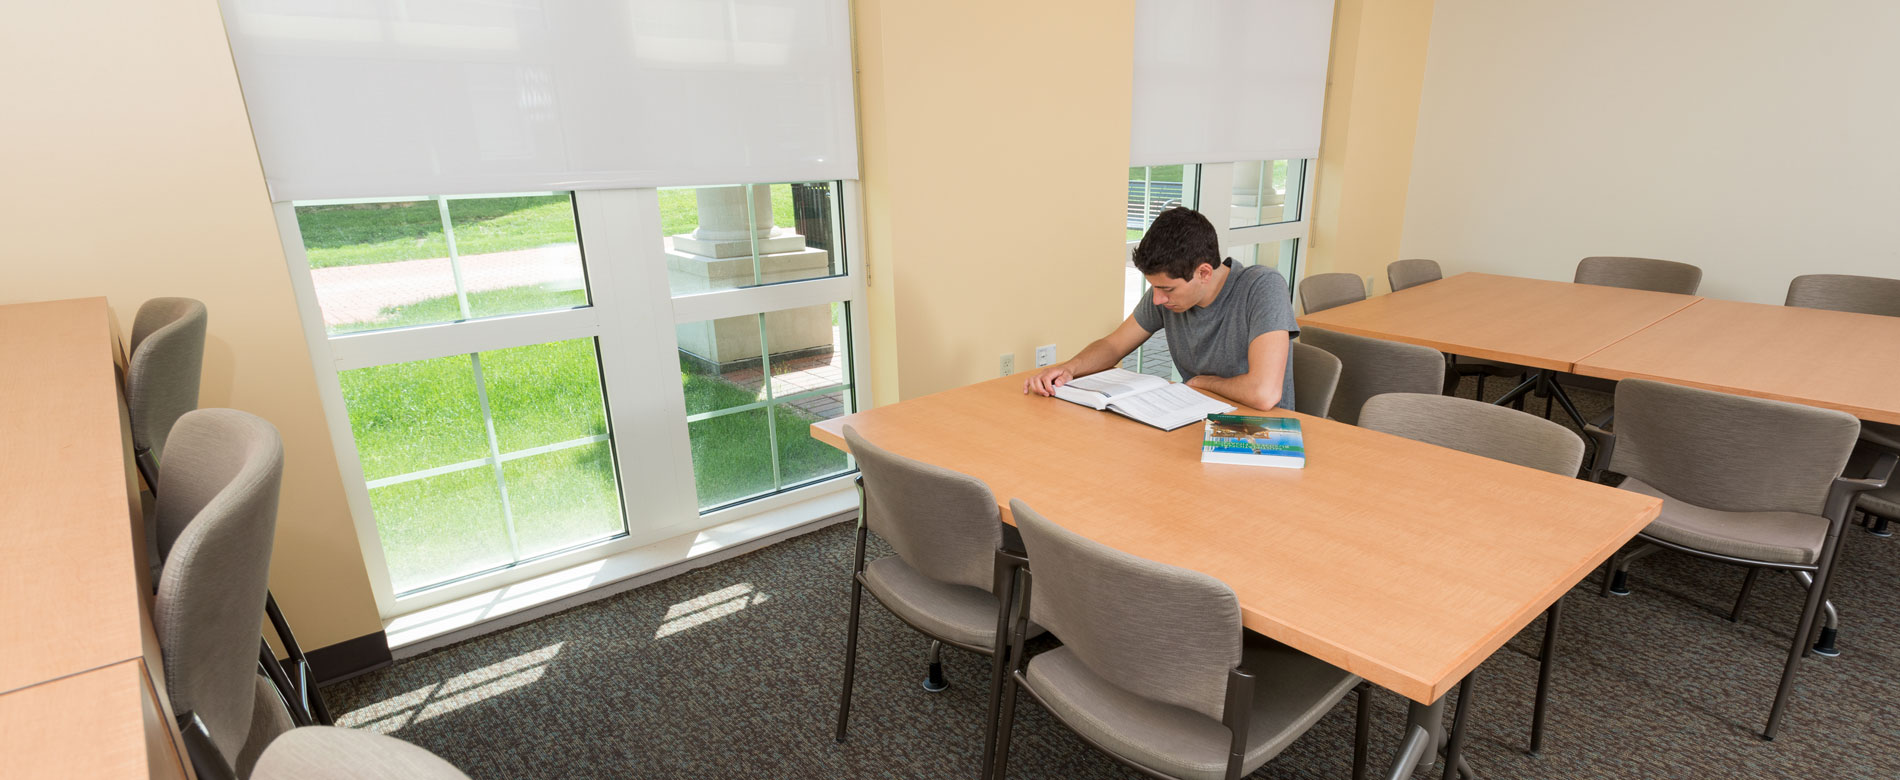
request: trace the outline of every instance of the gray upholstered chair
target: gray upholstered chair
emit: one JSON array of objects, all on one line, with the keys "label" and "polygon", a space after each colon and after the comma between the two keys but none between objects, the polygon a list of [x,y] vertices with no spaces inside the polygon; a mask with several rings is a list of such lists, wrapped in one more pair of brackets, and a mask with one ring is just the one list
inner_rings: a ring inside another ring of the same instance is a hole
[{"label": "gray upholstered chair", "polygon": [[314,726],[296,729],[275,740],[264,753],[251,777],[255,780],[468,780],[465,774],[427,750],[399,739],[370,732],[330,727]]},{"label": "gray upholstered chair", "polygon": [[[1857,507],[1864,516],[1864,522],[1873,534],[1884,537],[1892,535],[1891,522],[1900,518],[1900,483],[1890,483],[1884,487],[1861,493],[1858,498]],[[1866,474],[1873,470],[1882,454],[1893,452],[1893,450],[1867,441],[1863,435],[1863,441],[1850,459],[1847,474]],[[1863,434],[1867,423],[1863,421]]]},{"label": "gray upholstered chair", "polygon": [[[1883,454],[1871,479],[1853,479],[1842,475],[1860,430],[1856,418],[1841,412],[1630,378],[1619,383],[1616,393],[1616,431],[1612,435],[1592,425],[1587,432],[1597,439],[1599,465],[1626,476],[1621,489],[1663,499],[1661,514],[1636,536],[1635,547],[1612,557],[1602,593],[1627,594],[1627,572],[1632,561],[1665,548],[1750,569],[1729,619],[1737,619],[1760,569],[1790,571],[1806,588],[1806,599],[1763,735],[1773,739],[1791,693],[1796,670],[1814,637],[1816,617],[1823,611],[1841,532],[1859,492],[1884,486],[1897,459]],[[1828,617],[1814,648],[1826,654],[1833,647],[1838,623],[1828,605]]]},{"label": "gray upholstered chair", "polygon": [[[994,777],[1005,777],[1017,691],[1023,690],[1087,742],[1120,761],[1153,776],[1213,780],[1238,778],[1265,764],[1313,726],[1361,682],[1356,676],[1242,628],[1238,598],[1229,587],[1208,575],[1139,558],[1086,539],[1047,520],[1018,500],[1011,500],[1011,512],[1024,539],[1030,566],[1018,586],[1008,675],[997,734]],[[1062,640],[1062,646],[1023,661],[1023,627],[1032,619]],[[1361,688],[1354,777],[1363,773],[1367,695]]]},{"label": "gray upholstered chair", "polygon": [[[1789,306],[1888,316],[1900,316],[1900,279],[1836,274],[1816,274],[1799,276],[1791,280],[1785,302]],[[1900,452],[1900,425],[1863,420],[1861,439],[1892,452]],[[1885,536],[1886,524],[1883,520],[1878,531]],[[1894,516],[1889,513],[1880,515],[1884,518]]]},{"label": "gray upholstered chair", "polygon": [[[1572,478],[1577,477],[1583,462],[1585,442],[1564,426],[1511,409],[1462,398],[1412,393],[1394,393],[1377,396],[1365,402],[1359,421],[1362,427]],[[1561,626],[1562,596],[1547,610],[1538,684],[1534,705],[1530,745],[1531,753],[1541,750],[1557,632]]]},{"label": "gray upholstered chair", "polygon": [[167,557],[153,608],[153,621],[162,654],[166,686],[172,707],[188,737],[194,765],[221,767],[229,774],[252,730],[257,689],[257,634],[264,608],[283,459],[281,441],[271,424],[253,415],[230,409],[203,409],[184,414],[170,433],[155,515],[160,551]]},{"label": "gray upholstered chair", "polygon": [[1631,257],[1587,257],[1578,262],[1573,279],[1574,283],[1691,295],[1697,292],[1703,273],[1699,267],[1691,264],[1665,260]]},{"label": "gray upholstered chair", "polygon": [[1341,360],[1318,347],[1296,341],[1290,345],[1295,397],[1295,411],[1324,418],[1329,410],[1338,386],[1342,368]]},{"label": "gray upholstered chair", "polygon": [[[944,644],[993,657],[1004,621],[998,596],[1013,582],[1015,569],[999,563],[1004,540],[999,508],[990,489],[975,478],[892,453],[866,440],[848,425],[843,434],[860,470],[861,509],[851,586],[851,604],[836,739],[845,740],[853,686],[861,594],[866,590],[883,606],[932,641],[924,688],[934,692],[946,688],[939,657]],[[867,532],[874,532],[897,553],[865,564]]]},{"label": "gray upholstered chair", "polygon": [[1386,393],[1440,393],[1444,382],[1446,362],[1442,353],[1428,347],[1365,337],[1309,327],[1302,330],[1301,342],[1329,352],[1341,361],[1342,368],[1337,390],[1332,400],[1329,417],[1350,424],[1358,424],[1361,408],[1368,399]]},{"label": "gray upholstered chair", "polygon": [[134,320],[125,384],[126,400],[136,463],[148,486],[158,485],[158,464],[171,429],[181,416],[198,406],[208,314],[202,302],[187,298],[168,297],[151,299],[142,304]]},{"label": "gray upholstered chair", "polygon": [[1864,276],[1831,274],[1814,274],[1795,277],[1790,283],[1785,301],[1786,306],[1900,317],[1900,279]]},{"label": "gray upholstered chair", "polygon": [[1306,277],[1299,285],[1299,294],[1305,313],[1310,314],[1343,305],[1365,300],[1366,296],[1364,280],[1352,273],[1325,273]]},{"label": "gray upholstered chair", "polygon": [[1388,263],[1387,271],[1389,286],[1394,292],[1430,282],[1442,279],[1442,272],[1438,262],[1428,259],[1405,259]]}]

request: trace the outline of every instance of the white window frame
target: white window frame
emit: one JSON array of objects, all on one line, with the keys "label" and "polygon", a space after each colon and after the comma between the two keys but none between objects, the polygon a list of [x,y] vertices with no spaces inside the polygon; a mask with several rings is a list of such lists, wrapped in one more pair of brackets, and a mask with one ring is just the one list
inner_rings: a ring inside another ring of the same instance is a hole
[{"label": "white window frame", "polygon": [[[678,375],[677,324],[840,302],[847,304],[847,342],[852,352],[848,394],[852,400],[871,398],[865,284],[862,257],[862,191],[858,181],[844,179],[839,196],[844,275],[674,297],[669,285],[656,189],[584,190],[572,193],[591,305],[582,308],[502,316],[464,322],[330,336],[326,331],[296,217],[296,204],[276,201],[273,206],[347,500],[380,616],[386,620],[570,567],[588,563],[681,534],[732,523],[821,496],[853,490],[854,467],[836,476],[703,513],[698,505],[683,388]],[[591,337],[597,345],[627,534],[398,596],[394,592],[340,383],[340,372],[358,368],[567,340]],[[363,202],[433,200],[426,197],[367,199]]]},{"label": "white window frame", "polygon": [[[1223,253],[1229,252],[1235,247],[1292,239],[1297,241],[1292,269],[1280,269],[1291,285],[1296,286],[1303,273],[1311,222],[1313,187],[1317,167],[1315,159],[1289,161],[1303,163],[1299,201],[1299,217],[1294,220],[1240,227],[1229,227],[1233,210],[1231,194],[1209,199],[1207,193],[1231,193],[1236,162],[1208,163],[1184,163],[1183,184],[1192,181],[1198,186],[1191,198],[1184,191],[1184,199],[1214,224]],[[1127,241],[1126,246],[1128,267],[1132,268],[1132,254],[1139,241]]]}]

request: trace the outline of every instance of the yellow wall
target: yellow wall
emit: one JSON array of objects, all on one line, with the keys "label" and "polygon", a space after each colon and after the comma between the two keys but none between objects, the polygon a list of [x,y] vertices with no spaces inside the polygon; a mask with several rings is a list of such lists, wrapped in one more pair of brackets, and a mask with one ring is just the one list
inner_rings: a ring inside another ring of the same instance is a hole
[{"label": "yellow wall", "polygon": [[1433,0],[1337,0],[1336,13],[1318,172],[1315,179],[1314,208],[1306,265],[1306,273],[1347,272],[1374,277],[1374,292],[1388,290],[1384,267],[1399,256],[1427,48],[1434,7]]},{"label": "yellow wall", "polygon": [[25,4],[12,8],[0,33],[0,67],[7,75],[5,119],[0,121],[0,269],[0,303],[105,295],[128,332],[140,302],[160,295],[203,299],[210,313],[200,404],[247,410],[274,422],[284,437],[286,461],[271,586],[306,648],[320,647],[381,630],[315,385],[314,374],[216,2],[118,2]]},{"label": "yellow wall", "polygon": [[879,405],[997,376],[999,355],[1013,351],[1018,372],[1033,367],[1035,346],[1055,342],[1060,360],[1068,358],[1119,322],[1125,257],[1123,220],[1129,142],[1134,38],[1133,0],[929,3],[858,0],[855,15],[860,117],[874,392]]}]

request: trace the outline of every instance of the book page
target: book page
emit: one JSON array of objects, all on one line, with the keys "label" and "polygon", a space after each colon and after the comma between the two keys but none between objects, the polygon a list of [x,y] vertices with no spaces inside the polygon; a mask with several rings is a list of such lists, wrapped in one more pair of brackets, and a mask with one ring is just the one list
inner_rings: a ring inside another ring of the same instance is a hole
[{"label": "book page", "polygon": [[1169,384],[1161,388],[1120,399],[1110,404],[1110,409],[1145,423],[1169,430],[1204,419],[1207,415],[1234,411],[1234,407],[1205,396],[1183,384]]}]

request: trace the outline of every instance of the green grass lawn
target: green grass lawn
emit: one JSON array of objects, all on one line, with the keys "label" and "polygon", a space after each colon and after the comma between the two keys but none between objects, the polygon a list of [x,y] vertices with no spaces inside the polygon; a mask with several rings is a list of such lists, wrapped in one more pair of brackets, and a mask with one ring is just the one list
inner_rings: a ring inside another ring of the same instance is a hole
[{"label": "green grass lawn", "polygon": [[[488,457],[489,445],[471,360],[461,355],[343,372],[340,379],[365,477],[371,481]],[[370,498],[397,592],[506,564],[511,557],[493,466],[483,466],[374,489]],[[506,453],[597,435],[608,430],[593,339],[578,339],[480,353],[482,376],[499,449]],[[598,442],[505,462],[502,467],[523,558],[618,534],[622,517],[611,450]],[[816,418],[783,404],[773,411],[780,471],[776,485],[772,473],[773,450],[764,408],[710,418],[689,425],[697,495],[703,509],[847,469],[844,454],[810,438],[808,427]],[[757,394],[681,362],[680,376],[690,409],[724,409],[760,401]],[[458,310],[451,296],[399,308],[382,324],[452,320]],[[471,306],[530,298],[540,292],[518,288],[471,295]],[[620,448],[641,444],[620,438]]]},{"label": "green grass lawn", "polygon": [[[297,208],[299,227],[311,268],[321,268],[447,257],[448,251],[437,202],[417,202],[306,206]],[[489,253],[576,242],[577,234],[570,195],[559,195],[449,200],[450,217],[455,229],[458,253],[464,255]],[[696,196],[693,189],[659,189],[658,196],[664,235],[691,232],[698,223]],[[775,184],[770,187],[775,225],[794,226],[791,185]]]}]

